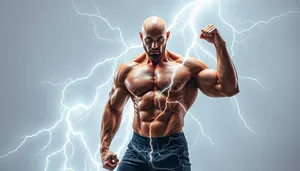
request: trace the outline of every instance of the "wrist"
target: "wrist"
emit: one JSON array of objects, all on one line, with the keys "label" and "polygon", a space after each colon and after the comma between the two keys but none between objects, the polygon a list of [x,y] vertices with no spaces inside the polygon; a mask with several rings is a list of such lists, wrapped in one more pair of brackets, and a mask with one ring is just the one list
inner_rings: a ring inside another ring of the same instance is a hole
[{"label": "wrist", "polygon": [[217,49],[221,49],[225,47],[226,47],[226,42],[223,40],[220,41],[215,43],[214,44],[215,48]]},{"label": "wrist", "polygon": [[103,147],[100,147],[100,153],[104,153],[105,151],[109,150],[109,147],[105,146],[101,146]]}]

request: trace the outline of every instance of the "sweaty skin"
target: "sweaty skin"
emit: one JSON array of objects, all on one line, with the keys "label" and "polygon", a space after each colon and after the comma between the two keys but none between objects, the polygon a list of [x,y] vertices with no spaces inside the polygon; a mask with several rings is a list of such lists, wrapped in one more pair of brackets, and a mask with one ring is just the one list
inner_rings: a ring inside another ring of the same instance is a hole
[{"label": "sweaty skin", "polygon": [[[101,124],[101,150],[103,167],[107,169],[112,170],[116,167],[119,161],[117,157],[109,148],[110,144],[120,125],[123,109],[128,99],[132,100],[134,104],[134,119],[132,127],[135,132],[143,136],[160,137],[182,132],[186,112],[192,105],[197,97],[198,89],[203,93],[211,97],[227,97],[235,95],[239,92],[237,74],[226,48],[226,44],[215,26],[209,25],[203,29],[199,37],[215,45],[217,57],[217,71],[210,69],[201,61],[192,57],[185,58],[175,53],[165,49],[170,33],[166,31],[166,25],[164,20],[156,16],[147,18],[144,22],[140,36],[145,52],[135,58],[132,62],[121,64],[116,72],[113,85],[109,95],[109,99],[106,105]],[[176,73],[173,78],[174,71]]]}]

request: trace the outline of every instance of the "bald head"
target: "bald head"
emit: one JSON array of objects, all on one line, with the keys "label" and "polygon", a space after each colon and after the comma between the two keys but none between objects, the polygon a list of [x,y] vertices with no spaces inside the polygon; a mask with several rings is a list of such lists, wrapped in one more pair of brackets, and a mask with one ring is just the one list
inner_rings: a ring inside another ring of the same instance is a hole
[{"label": "bald head", "polygon": [[167,31],[166,24],[165,20],[157,16],[151,16],[144,20],[142,27],[142,32],[143,34],[150,33],[155,33],[160,34],[158,33],[165,34]]},{"label": "bald head", "polygon": [[145,20],[142,26],[142,32],[140,32],[140,37],[143,43],[143,45],[144,49],[148,56],[153,62],[157,63],[161,58],[164,52],[165,52],[166,44],[170,34],[166,27],[166,23],[162,18],[155,16],[151,16]]}]

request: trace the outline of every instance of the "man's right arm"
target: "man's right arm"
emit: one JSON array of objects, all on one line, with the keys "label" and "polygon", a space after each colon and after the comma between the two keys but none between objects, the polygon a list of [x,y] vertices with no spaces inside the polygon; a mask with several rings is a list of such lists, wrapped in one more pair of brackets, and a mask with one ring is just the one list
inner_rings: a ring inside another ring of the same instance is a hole
[{"label": "man's right arm", "polygon": [[130,95],[126,88],[124,84],[124,81],[127,69],[125,64],[123,64],[117,69],[113,85],[109,94],[109,99],[105,107],[105,108],[102,119],[101,128],[101,145],[100,152],[102,153],[107,149],[109,149],[109,147],[113,138],[118,130],[121,122],[123,109]]}]

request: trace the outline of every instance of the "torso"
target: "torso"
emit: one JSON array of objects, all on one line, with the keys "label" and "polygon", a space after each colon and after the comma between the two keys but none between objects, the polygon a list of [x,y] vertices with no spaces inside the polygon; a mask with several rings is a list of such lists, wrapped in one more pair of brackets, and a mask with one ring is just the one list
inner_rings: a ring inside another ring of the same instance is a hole
[{"label": "torso", "polygon": [[[184,116],[193,103],[197,95],[198,90],[192,78],[192,74],[190,70],[187,66],[181,64],[183,60],[176,60],[173,55],[173,60],[164,62],[155,67],[152,65],[144,62],[138,61],[127,75],[124,83],[127,89],[131,93],[131,98],[134,104],[135,112],[133,127],[134,131],[144,136],[159,137],[181,132],[184,125]],[[175,75],[172,74],[176,71]]]}]

